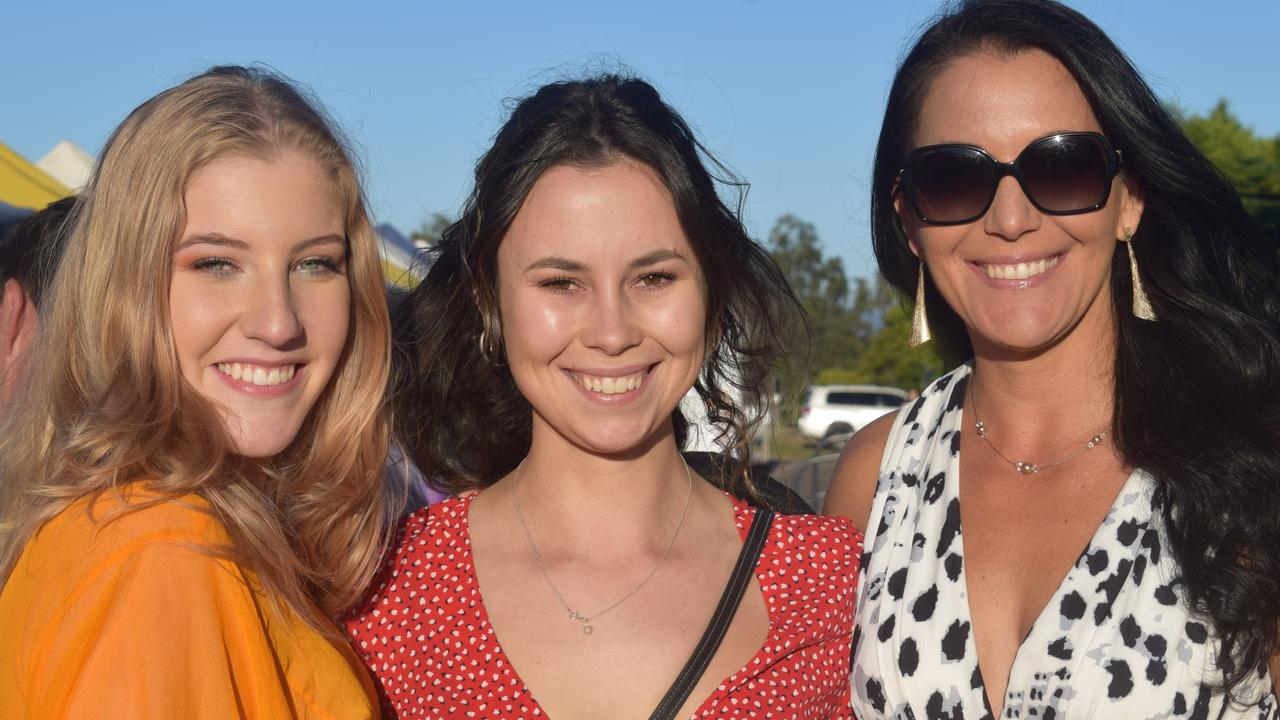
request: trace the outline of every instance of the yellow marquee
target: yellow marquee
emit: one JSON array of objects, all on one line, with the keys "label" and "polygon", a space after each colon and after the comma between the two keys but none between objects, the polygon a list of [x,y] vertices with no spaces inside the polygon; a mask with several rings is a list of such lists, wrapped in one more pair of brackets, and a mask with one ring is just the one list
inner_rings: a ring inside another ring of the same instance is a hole
[{"label": "yellow marquee", "polygon": [[71,194],[71,190],[57,181],[15,152],[0,141],[0,200],[12,206],[41,210],[50,203]]}]

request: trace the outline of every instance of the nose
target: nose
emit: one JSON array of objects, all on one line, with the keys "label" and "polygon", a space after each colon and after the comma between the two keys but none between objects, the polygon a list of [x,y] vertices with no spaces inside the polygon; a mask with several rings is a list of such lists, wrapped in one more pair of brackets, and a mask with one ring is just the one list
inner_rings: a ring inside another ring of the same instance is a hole
[{"label": "nose", "polygon": [[588,346],[610,355],[618,355],[641,342],[641,334],[634,303],[620,290],[613,290],[608,292],[600,293],[589,306],[580,336],[583,343]]},{"label": "nose", "polygon": [[1023,234],[1038,229],[1041,221],[1041,213],[1031,202],[1020,185],[1013,176],[1005,176],[999,183],[991,205],[983,220],[984,228],[988,233],[1001,237],[1010,242],[1018,240]]},{"label": "nose", "polygon": [[270,279],[260,278],[246,294],[240,321],[241,329],[246,337],[259,340],[273,347],[282,348],[302,339],[303,327],[299,317],[293,292],[287,277]]}]

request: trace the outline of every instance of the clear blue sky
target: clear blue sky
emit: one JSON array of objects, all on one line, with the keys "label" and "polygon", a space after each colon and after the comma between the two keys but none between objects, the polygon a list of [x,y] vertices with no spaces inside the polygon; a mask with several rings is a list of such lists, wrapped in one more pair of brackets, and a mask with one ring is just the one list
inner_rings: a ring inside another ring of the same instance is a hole
[{"label": "clear blue sky", "polygon": [[[709,147],[752,184],[746,211],[749,228],[762,238],[779,215],[790,212],[815,223],[827,250],[841,256],[854,276],[872,273],[867,227],[867,178],[885,95],[898,55],[939,3],[922,0],[688,0],[533,2],[396,0],[355,2],[44,2],[17,0],[1,10],[0,67],[7,69],[0,115],[0,139],[33,161],[65,138],[96,154],[113,127],[140,101],[212,64],[265,62],[313,88],[360,146],[373,213],[408,233],[434,211],[455,212],[469,189],[472,165],[504,117],[507,99],[525,94],[545,81],[586,68],[626,67],[654,83],[699,131]],[[1247,125],[1268,136],[1280,132],[1280,66],[1276,53],[1280,8],[1278,0],[1075,0],[1073,4],[1100,24],[1127,51],[1162,96],[1193,112],[1204,112],[1223,96]]]}]

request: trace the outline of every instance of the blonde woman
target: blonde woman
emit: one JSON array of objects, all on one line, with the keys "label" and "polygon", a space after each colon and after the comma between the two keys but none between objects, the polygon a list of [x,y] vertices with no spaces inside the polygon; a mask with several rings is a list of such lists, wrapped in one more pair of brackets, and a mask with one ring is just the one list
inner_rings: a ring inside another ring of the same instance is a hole
[{"label": "blonde woman", "polygon": [[380,410],[388,369],[389,331],[376,248],[351,158],[322,114],[286,80],[260,70],[226,67],[213,69],[145,102],[116,129],[76,210],[22,407],[0,434],[3,526],[0,548],[0,717],[369,718],[379,714],[373,685],[329,618],[353,602],[370,581],[394,507],[380,481],[388,424]]}]

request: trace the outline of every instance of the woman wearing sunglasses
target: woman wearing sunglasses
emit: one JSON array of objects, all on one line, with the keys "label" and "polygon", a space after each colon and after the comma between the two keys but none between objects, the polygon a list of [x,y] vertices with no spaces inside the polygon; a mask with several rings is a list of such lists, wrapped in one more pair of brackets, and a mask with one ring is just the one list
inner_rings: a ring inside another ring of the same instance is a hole
[{"label": "woman wearing sunglasses", "polygon": [[374,718],[380,713],[374,685],[331,618],[359,599],[375,570],[396,512],[380,480],[389,435],[381,401],[388,374],[390,335],[377,247],[351,157],[318,108],[285,79],[253,68],[217,67],[138,106],[112,135],[76,208],[19,408],[0,433],[0,718]]},{"label": "woman wearing sunglasses", "polygon": [[1276,242],[1251,222],[1231,188],[1190,143],[1120,50],[1091,21],[1053,1],[997,0],[964,3],[926,29],[902,63],[892,87],[875,161],[872,210],[875,248],[882,272],[900,291],[915,297],[914,342],[933,336],[946,356],[970,360],[932,384],[917,401],[859,433],[843,457],[825,509],[868,529],[852,673],[857,717],[1269,718],[1277,711],[1273,680],[1280,670],[1280,356]]}]

